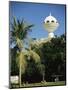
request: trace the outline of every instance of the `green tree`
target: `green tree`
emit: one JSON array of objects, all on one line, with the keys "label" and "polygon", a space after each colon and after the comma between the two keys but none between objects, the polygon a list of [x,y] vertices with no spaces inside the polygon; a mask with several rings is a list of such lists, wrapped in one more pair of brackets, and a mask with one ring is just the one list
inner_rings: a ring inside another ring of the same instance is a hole
[{"label": "green tree", "polygon": [[43,43],[42,45],[42,42],[40,46],[32,45],[32,49],[39,54],[39,55],[41,59],[41,64],[42,62],[45,67],[46,67],[45,70],[46,76],[45,77],[47,81],[51,81],[51,78],[53,77],[51,77],[53,74],[58,75],[64,76],[65,78],[65,71],[66,73],[65,68],[66,64],[65,66],[66,60],[66,53],[65,55],[66,49],[66,38],[64,34],[58,37],[57,36],[50,41],[46,43]]},{"label": "green tree", "polygon": [[16,62],[16,58],[15,60],[16,57],[17,47],[12,48],[10,49],[10,53],[11,57],[10,55],[11,59],[10,64],[11,62],[10,69],[10,75],[18,75],[19,74],[19,70],[17,65]]},{"label": "green tree", "polygon": [[[54,74],[56,75],[60,75],[65,77],[65,72],[66,74],[65,67],[66,65],[65,64],[66,59],[65,56],[66,58],[65,54],[66,48],[65,50],[66,46],[66,45],[65,41],[66,43],[65,39],[65,35],[61,35],[61,36],[54,38],[49,42],[48,42],[44,44],[43,45],[41,51],[42,49],[44,60],[43,58],[46,68],[45,72],[46,70],[46,78],[47,78],[51,80],[51,76]],[[49,78],[49,77],[50,77],[50,78]]]}]

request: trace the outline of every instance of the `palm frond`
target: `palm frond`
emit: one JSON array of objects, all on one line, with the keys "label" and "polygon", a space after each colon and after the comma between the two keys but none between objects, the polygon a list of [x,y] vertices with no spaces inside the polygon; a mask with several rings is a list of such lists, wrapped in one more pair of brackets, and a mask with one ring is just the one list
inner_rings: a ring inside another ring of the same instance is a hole
[{"label": "palm frond", "polygon": [[16,38],[16,44],[20,50],[21,48],[22,50],[23,45],[23,41],[18,38]]},{"label": "palm frond", "polygon": [[35,25],[31,24],[33,25],[27,25],[24,29],[27,31],[31,30],[31,28]]},{"label": "palm frond", "polygon": [[40,61],[40,57],[35,51],[31,50],[29,51],[31,58],[33,58],[34,61],[35,59],[35,63],[39,63]]},{"label": "palm frond", "polygon": [[16,61],[19,68],[21,64],[21,68],[22,72],[21,70],[22,74],[24,74],[27,66],[27,62],[25,56],[23,52],[20,52],[17,57],[17,60]]},{"label": "palm frond", "polygon": [[12,30],[11,33],[12,31],[12,36],[15,37],[15,36],[22,40],[22,39],[26,38],[28,31],[31,31],[31,27],[35,26],[33,25],[29,25],[24,22],[24,20],[23,18],[20,22],[19,18],[17,21],[16,18],[14,18],[13,23],[11,23]]}]

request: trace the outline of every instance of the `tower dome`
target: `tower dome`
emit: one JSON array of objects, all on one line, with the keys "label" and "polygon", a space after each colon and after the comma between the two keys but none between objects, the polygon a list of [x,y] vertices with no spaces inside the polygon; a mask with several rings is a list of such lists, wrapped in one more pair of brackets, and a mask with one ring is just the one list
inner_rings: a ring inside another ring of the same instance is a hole
[{"label": "tower dome", "polygon": [[51,16],[51,13],[49,16],[45,18],[44,22],[46,23],[47,21],[52,22],[52,21],[57,22],[56,18],[53,16]]}]

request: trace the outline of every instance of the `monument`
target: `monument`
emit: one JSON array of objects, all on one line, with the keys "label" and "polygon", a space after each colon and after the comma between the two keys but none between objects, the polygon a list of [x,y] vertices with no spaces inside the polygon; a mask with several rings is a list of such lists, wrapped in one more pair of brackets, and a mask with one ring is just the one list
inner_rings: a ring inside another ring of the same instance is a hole
[{"label": "monument", "polygon": [[51,12],[50,15],[45,18],[43,24],[45,29],[48,33],[48,37],[39,39],[37,39],[33,42],[34,46],[35,44],[38,45],[45,43],[49,41],[56,36],[54,36],[54,31],[58,28],[59,24],[57,20],[54,16],[51,15]]}]

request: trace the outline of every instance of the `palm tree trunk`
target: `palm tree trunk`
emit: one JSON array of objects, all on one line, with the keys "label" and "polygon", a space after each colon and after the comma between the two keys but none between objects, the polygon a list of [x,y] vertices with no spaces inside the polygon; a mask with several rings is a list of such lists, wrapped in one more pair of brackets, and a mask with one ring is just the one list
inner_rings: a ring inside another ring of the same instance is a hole
[{"label": "palm tree trunk", "polygon": [[43,75],[42,78],[43,76],[43,81],[45,81],[45,73],[43,71]]},{"label": "palm tree trunk", "polygon": [[21,56],[22,52],[20,52],[20,56],[19,63],[19,87],[21,87]]},{"label": "palm tree trunk", "polygon": [[21,66],[20,64],[19,73],[19,85],[21,88]]}]

